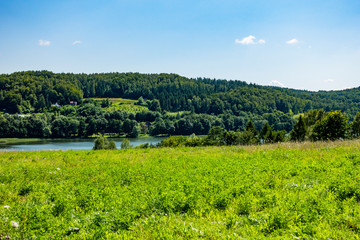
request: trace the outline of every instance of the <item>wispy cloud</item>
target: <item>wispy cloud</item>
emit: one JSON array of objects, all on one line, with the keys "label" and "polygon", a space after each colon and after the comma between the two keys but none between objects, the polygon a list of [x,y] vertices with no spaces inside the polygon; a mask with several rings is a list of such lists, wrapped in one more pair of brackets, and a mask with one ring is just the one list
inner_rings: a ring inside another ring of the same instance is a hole
[{"label": "wispy cloud", "polygon": [[250,36],[244,37],[244,38],[240,40],[241,39],[235,39],[235,43],[238,44],[246,45],[257,44],[265,44],[266,42],[265,40],[261,39],[258,41],[256,41],[256,37],[252,35],[248,35]]},{"label": "wispy cloud", "polygon": [[323,81],[323,82],[327,83],[331,83],[335,82],[335,80],[330,78]]},{"label": "wispy cloud", "polygon": [[295,38],[292,39],[288,41],[285,42],[290,45],[297,44],[299,41]]},{"label": "wispy cloud", "polygon": [[77,40],[73,42],[72,45],[75,45],[82,44],[82,41]]},{"label": "wispy cloud", "polygon": [[51,44],[51,42],[47,40],[39,40],[38,42],[39,46],[50,46]]},{"label": "wispy cloud", "polygon": [[275,86],[285,88],[286,86],[282,83],[281,82],[276,80],[271,80],[273,81],[270,81],[269,85],[271,86]]}]

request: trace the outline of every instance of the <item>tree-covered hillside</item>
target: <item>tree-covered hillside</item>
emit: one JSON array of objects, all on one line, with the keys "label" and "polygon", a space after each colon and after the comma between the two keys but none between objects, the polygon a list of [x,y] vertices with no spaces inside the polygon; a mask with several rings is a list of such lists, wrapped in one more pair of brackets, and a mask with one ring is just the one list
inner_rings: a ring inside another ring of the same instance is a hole
[{"label": "tree-covered hillside", "polygon": [[228,113],[238,116],[244,112],[257,114],[261,115],[278,111],[285,113],[291,112],[295,114],[305,112],[309,110],[322,108],[326,111],[335,110],[341,110],[351,118],[360,110],[360,87],[341,91],[317,92],[304,91],[274,87],[249,84],[242,81],[233,81],[206,79],[205,78],[191,79],[174,74],[109,73],[91,74],[54,73],[47,71],[30,71],[0,75],[0,107],[4,112],[13,113],[19,113],[38,112],[56,103],[61,104],[67,104],[71,101],[82,102],[83,98],[100,97],[137,99],[142,96],[145,100],[159,99],[160,109],[168,111],[181,111],[186,110],[198,113],[215,114],[215,115]]}]

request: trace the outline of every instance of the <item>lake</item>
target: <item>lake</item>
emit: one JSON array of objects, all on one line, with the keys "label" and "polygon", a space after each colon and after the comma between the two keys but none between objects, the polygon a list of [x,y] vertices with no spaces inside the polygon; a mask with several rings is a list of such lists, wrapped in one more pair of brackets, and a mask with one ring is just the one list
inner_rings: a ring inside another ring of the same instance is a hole
[{"label": "lake", "polygon": [[[0,151],[29,151],[52,150],[90,150],[93,148],[95,139],[35,139],[37,140],[29,139],[28,142],[25,138],[24,140],[19,139],[19,141],[15,143],[4,144],[0,144]],[[167,137],[148,137],[134,138],[135,139],[129,138],[130,144],[134,147],[144,143],[155,144],[159,143],[159,142]],[[121,143],[125,138],[109,138],[109,140],[115,141],[117,148],[120,149],[121,147]]]}]

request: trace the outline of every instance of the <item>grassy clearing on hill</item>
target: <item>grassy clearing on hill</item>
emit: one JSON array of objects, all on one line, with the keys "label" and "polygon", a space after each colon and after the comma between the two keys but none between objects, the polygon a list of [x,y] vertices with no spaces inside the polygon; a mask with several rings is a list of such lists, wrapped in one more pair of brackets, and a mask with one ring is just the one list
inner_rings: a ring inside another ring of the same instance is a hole
[{"label": "grassy clearing on hill", "polygon": [[[360,141],[343,141],[345,142],[284,144],[246,147],[213,147],[191,148],[137,149],[107,151],[0,152],[0,234],[10,236],[14,239],[28,238],[33,239],[122,239],[126,238],[141,239],[190,239],[194,238],[217,239],[237,239],[242,238],[253,239],[270,238],[297,239],[301,238],[324,239],[358,239],[360,232]],[[11,226],[11,221],[18,223],[18,227]]]},{"label": "grassy clearing on hill", "polygon": [[119,98],[91,98],[96,101],[101,101],[106,100],[108,99],[111,103],[120,104],[134,104],[138,101],[136,100],[129,99]]},{"label": "grassy clearing on hill", "polygon": [[[109,98],[108,100],[113,104],[106,109],[109,111],[114,111],[118,110],[123,111],[135,113],[143,111],[149,111],[148,107],[137,105],[135,104],[139,101],[136,100],[119,98]],[[96,101],[101,101],[106,100],[106,98],[92,98]]]}]

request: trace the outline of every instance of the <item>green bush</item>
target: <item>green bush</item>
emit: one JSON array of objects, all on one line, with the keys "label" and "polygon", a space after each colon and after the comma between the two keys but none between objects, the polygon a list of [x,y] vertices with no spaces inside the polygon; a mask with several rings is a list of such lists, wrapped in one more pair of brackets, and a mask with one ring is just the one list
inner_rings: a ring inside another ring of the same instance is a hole
[{"label": "green bush", "polygon": [[129,139],[125,138],[122,142],[121,145],[121,149],[127,149],[131,148],[130,142]]},{"label": "green bush", "polygon": [[102,150],[106,149],[111,150],[117,150],[115,142],[111,140],[112,141],[108,141],[106,137],[99,133],[99,138],[98,136],[94,142],[93,150]]},{"label": "green bush", "polygon": [[313,128],[313,130],[311,138],[314,140],[329,140],[333,141],[339,139],[344,139],[347,137],[348,125],[348,120],[346,116],[341,113],[341,111],[334,111],[332,112],[326,113],[325,117],[324,117],[316,122]]}]

